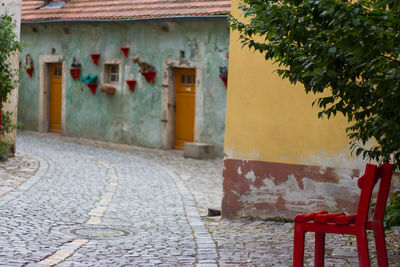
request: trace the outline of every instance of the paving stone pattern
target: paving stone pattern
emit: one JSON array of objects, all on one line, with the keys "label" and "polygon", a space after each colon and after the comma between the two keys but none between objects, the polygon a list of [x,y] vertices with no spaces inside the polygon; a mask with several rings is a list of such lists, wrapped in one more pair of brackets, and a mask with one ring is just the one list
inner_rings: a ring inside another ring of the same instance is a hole
[{"label": "paving stone pattern", "polygon": [[[74,138],[68,138],[57,135],[20,132],[17,141],[17,150],[24,163],[15,164],[10,161],[9,166],[14,166],[15,185],[0,179],[0,188],[7,187],[12,188],[0,197],[0,266],[207,266],[290,266],[292,261],[293,223],[222,219],[218,217],[206,217],[207,207],[219,207],[222,197],[222,159],[208,161],[184,159],[181,152],[141,148]],[[326,266],[358,266],[355,240],[346,236],[328,235]],[[390,266],[400,266],[399,246],[400,228],[387,232]],[[90,238],[90,235],[80,236],[76,233],[99,233],[105,229],[111,233],[123,229],[128,235],[114,238]],[[307,239],[306,266],[312,266],[313,240],[311,233]],[[6,169],[7,163],[0,169],[0,177],[5,177],[13,168]]]},{"label": "paving stone pattern", "polygon": [[39,161],[30,155],[18,153],[16,153],[15,157],[11,157],[6,161],[0,161],[0,197],[11,191],[16,189],[34,174],[35,174],[39,167]]}]

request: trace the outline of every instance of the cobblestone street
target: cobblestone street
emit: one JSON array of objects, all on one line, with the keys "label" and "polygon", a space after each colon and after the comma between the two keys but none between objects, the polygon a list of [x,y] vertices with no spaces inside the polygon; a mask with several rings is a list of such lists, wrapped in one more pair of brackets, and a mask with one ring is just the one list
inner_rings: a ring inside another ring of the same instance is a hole
[{"label": "cobblestone street", "polygon": [[[0,266],[224,266],[290,266],[292,261],[293,223],[222,219],[218,217],[207,217],[207,207],[219,207],[222,199],[222,159],[204,160],[184,159],[181,151],[167,151],[106,143],[63,136],[22,131],[18,133],[16,157],[0,164]],[[358,262],[355,239],[348,236],[328,236],[327,245],[326,266],[358,266]],[[400,266],[400,227],[386,232],[390,266]],[[306,250],[306,266],[313,266],[313,235],[308,234]],[[375,248],[370,237],[370,246],[374,266],[376,266]]]}]

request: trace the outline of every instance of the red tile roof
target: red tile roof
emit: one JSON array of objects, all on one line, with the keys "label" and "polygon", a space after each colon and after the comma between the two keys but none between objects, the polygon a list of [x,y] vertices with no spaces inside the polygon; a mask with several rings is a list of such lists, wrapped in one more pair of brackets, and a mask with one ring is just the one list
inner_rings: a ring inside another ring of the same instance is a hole
[{"label": "red tile roof", "polygon": [[[203,17],[219,15],[225,15],[230,12],[231,0],[70,0],[62,8],[48,9],[39,9],[44,5],[45,0],[22,0],[22,22],[69,21],[88,21],[111,20],[115,21],[124,20],[184,17]],[[55,3],[61,0],[54,0]]]}]

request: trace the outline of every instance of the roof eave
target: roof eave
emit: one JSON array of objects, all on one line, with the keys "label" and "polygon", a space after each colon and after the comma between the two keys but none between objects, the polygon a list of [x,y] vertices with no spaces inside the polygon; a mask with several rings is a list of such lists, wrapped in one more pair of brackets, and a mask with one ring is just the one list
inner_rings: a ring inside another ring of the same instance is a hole
[{"label": "roof eave", "polygon": [[139,22],[146,21],[144,22],[159,21],[183,20],[187,20],[210,19],[227,19],[229,15],[211,15],[207,16],[188,16],[166,17],[147,18],[119,19],[104,19],[94,20],[90,19],[86,20],[55,20],[33,21],[21,21],[21,24],[34,24],[55,23],[96,23],[113,22],[117,23],[130,22]]}]

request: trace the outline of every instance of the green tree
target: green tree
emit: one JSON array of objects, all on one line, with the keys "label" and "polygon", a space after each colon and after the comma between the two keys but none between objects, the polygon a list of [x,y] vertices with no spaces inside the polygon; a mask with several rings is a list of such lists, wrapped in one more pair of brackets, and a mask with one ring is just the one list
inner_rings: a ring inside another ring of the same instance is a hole
[{"label": "green tree", "polygon": [[[368,0],[345,1],[329,0],[244,0],[240,7],[245,19],[238,19],[231,17],[231,27],[240,32],[242,43],[264,54],[266,59],[270,59],[279,64],[278,74],[294,83],[299,82],[303,84],[307,93],[311,92],[319,96],[314,103],[321,109],[318,117],[328,117],[341,113],[347,118],[350,124],[347,130],[353,152],[366,158],[382,162],[393,162],[399,169],[400,163],[400,27],[399,0],[380,1]],[[371,139],[377,140],[374,146],[368,143]]]},{"label": "green tree", "polygon": [[[0,15],[0,95],[1,103],[6,103],[11,91],[17,86],[17,82],[15,78],[17,74],[17,70],[13,67],[10,60],[10,56],[14,53],[20,50],[20,44],[17,40],[17,37],[14,31],[16,25],[11,16],[7,14],[2,14],[4,15]],[[0,105],[1,115],[1,128],[0,133],[2,137],[7,133],[11,131],[14,126],[12,123],[11,118],[12,112],[3,110],[3,105]],[[1,151],[5,151],[2,148]]]},{"label": "green tree", "polygon": [[242,13],[242,18],[230,17],[232,29],[239,31],[243,46],[247,46],[263,54],[267,60],[271,59],[279,65],[278,74],[292,83],[300,82],[304,86],[307,93],[314,93],[317,97],[314,104],[320,108],[319,117],[331,117],[341,112],[348,120],[349,126],[346,130],[350,141],[352,152],[366,159],[394,163],[396,168],[400,168],[400,0],[244,0],[239,7]]}]

